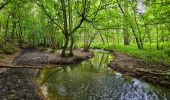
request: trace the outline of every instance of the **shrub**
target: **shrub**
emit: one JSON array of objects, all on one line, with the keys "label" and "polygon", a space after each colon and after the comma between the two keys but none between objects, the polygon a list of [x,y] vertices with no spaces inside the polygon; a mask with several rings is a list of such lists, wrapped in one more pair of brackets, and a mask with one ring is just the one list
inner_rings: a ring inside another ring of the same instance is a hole
[{"label": "shrub", "polygon": [[170,48],[168,48],[163,51],[170,57]]},{"label": "shrub", "polygon": [[2,51],[6,54],[11,54],[15,52],[16,50],[15,46],[11,44],[6,44],[6,45],[2,47]]}]

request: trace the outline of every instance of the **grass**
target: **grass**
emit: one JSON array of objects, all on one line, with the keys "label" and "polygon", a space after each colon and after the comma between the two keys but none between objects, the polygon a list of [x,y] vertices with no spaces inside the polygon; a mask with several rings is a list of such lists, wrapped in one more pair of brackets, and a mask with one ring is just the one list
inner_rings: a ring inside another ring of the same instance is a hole
[{"label": "grass", "polygon": [[143,59],[145,61],[154,61],[166,64],[168,64],[169,66],[170,62],[170,48],[167,46],[165,46],[163,50],[156,50],[155,46],[154,44],[151,48],[152,48],[151,51],[149,46],[149,45],[146,44],[144,49],[138,49],[136,45],[134,44],[126,46],[122,45],[124,44],[116,45],[112,44],[114,43],[108,43],[104,45],[105,44],[99,43],[94,43],[90,46],[93,48],[109,50],[114,50],[122,52],[127,54],[133,56]]}]

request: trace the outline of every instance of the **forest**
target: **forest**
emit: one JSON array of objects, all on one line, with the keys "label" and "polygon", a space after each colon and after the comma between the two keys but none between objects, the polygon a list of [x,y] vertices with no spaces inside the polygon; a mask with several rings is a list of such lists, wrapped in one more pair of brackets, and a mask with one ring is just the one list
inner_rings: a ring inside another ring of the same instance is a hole
[{"label": "forest", "polygon": [[[40,100],[45,98],[49,100],[78,100],[84,97],[91,100],[90,95],[73,91],[68,93],[64,92],[68,96],[64,96],[58,92],[58,95],[50,92],[50,86],[48,91],[49,95],[45,97],[43,93],[36,94],[35,89],[42,90],[42,86],[35,86],[33,80],[40,79],[35,76],[39,75],[41,81],[47,80],[50,73],[57,72],[59,68],[67,65],[74,74],[77,72],[69,66],[75,66],[79,70],[87,70],[80,68],[80,65],[76,65],[74,64],[88,62],[89,58],[93,61],[85,66],[99,65],[104,67],[101,63],[108,65],[111,69],[124,75],[137,78],[143,82],[155,84],[161,86],[158,88],[153,86],[155,90],[161,88],[163,92],[157,94],[160,95],[163,93],[167,95],[164,97],[158,96],[157,99],[166,100],[170,99],[169,95],[170,93],[170,13],[170,0],[0,0],[0,79],[0,99],[5,99],[6,100],[26,98]],[[108,51],[112,56],[114,60],[109,60],[110,55],[104,54],[109,58],[101,57],[100,56],[101,62],[94,64],[96,57],[101,55],[97,53],[101,50]],[[27,80],[31,85],[24,81],[20,86],[22,87],[13,86],[10,84],[19,84],[17,80]],[[11,92],[10,90],[21,91],[25,89],[27,90],[21,94],[22,96],[17,95],[17,92]],[[65,77],[63,76],[65,69],[63,71],[61,83],[62,85],[70,79],[62,81]],[[99,73],[97,68],[94,72],[89,68],[90,73],[95,73]],[[6,85],[10,80],[17,78],[8,85]],[[74,90],[73,86],[70,88],[67,84],[65,87]],[[137,96],[138,99],[145,100],[143,97]],[[41,75],[47,76],[42,80]],[[53,81],[50,76],[48,82]],[[132,100],[136,98],[130,98],[130,97],[126,100]],[[104,59],[111,62],[102,62]],[[87,78],[86,76],[82,76],[82,78]],[[36,84],[40,84],[38,80]],[[28,89],[32,87],[32,91]],[[97,99],[95,95],[93,99]],[[149,100],[149,95],[146,96]],[[150,98],[151,99],[155,98],[154,96]],[[99,98],[104,99],[104,96]],[[84,84],[80,82],[76,79],[79,83]],[[123,97],[118,99],[122,100]],[[57,66],[61,67],[53,68]],[[9,77],[6,79],[3,77]],[[78,97],[77,94],[81,94]]]}]

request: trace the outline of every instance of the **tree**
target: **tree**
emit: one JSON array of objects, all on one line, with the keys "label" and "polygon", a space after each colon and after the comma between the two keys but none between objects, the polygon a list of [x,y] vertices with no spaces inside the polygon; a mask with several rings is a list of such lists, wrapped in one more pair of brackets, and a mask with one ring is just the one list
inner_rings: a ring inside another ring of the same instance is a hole
[{"label": "tree", "polygon": [[[68,46],[70,38],[71,38],[70,53],[70,54],[68,55],[73,56],[73,54],[72,50],[74,42],[73,33],[75,33],[81,26],[85,21],[88,22],[93,22],[97,14],[100,10],[101,6],[101,1],[97,2],[95,2],[99,0],[94,1],[82,0],[82,1],[64,0],[60,0],[60,4],[58,1],[53,1],[52,3],[54,4],[55,8],[50,8],[49,6],[53,5],[52,4],[46,5],[48,4],[41,0],[42,1],[36,1],[37,4],[43,9],[45,13],[48,17],[62,32],[65,38],[65,41],[62,52],[62,56],[66,56],[65,52]],[[62,18],[58,19],[61,21],[56,21],[54,17],[51,15],[50,14],[48,10],[46,9],[57,10],[54,16],[58,17],[59,16]],[[96,9],[92,9],[90,10],[89,8],[92,3],[93,5],[94,6],[95,4],[98,6],[93,7]],[[58,13],[57,12],[62,12],[62,15],[61,15]],[[67,5],[68,4],[70,5]],[[77,20],[78,19],[80,20]]]}]

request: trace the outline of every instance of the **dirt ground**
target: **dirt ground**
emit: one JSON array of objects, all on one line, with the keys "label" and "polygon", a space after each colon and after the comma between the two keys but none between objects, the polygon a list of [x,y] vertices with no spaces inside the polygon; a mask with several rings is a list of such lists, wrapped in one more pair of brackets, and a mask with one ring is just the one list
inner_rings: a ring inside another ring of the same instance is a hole
[{"label": "dirt ground", "polygon": [[146,62],[142,60],[135,57],[132,57],[122,53],[116,51],[112,54],[116,57],[115,58],[109,65],[111,68],[125,74],[130,75],[134,77],[136,77],[145,81],[160,85],[166,87],[170,88],[170,75],[168,75],[167,76],[166,71],[170,69],[170,66],[168,65],[166,65],[155,62],[149,61],[151,62]]},{"label": "dirt ground", "polygon": [[49,65],[54,64],[54,65],[65,64],[70,64],[77,63],[81,61],[85,60],[92,57],[93,55],[93,53],[91,52],[83,52],[83,50],[77,49],[76,49],[73,51],[74,55],[73,57],[64,57],[66,58],[61,57],[61,50],[59,50],[53,53],[49,53],[48,51],[46,52],[39,52],[41,51],[37,49],[33,49],[31,50],[25,50],[12,62],[13,64],[22,65],[23,65],[40,66],[46,64],[51,64]]},{"label": "dirt ground", "polygon": [[34,75],[39,71],[34,69],[34,70],[22,68],[18,68],[20,69],[4,69],[4,71],[1,71],[0,74],[0,100],[42,100],[43,98],[43,97],[40,92],[37,85],[34,81]]},{"label": "dirt ground", "polygon": [[9,55],[5,54],[0,54],[0,64],[1,66],[10,65],[15,58],[16,57],[23,51],[21,49],[17,49],[15,53],[13,54],[7,54]]},{"label": "dirt ground", "polygon": [[[79,63],[79,62],[90,58],[93,57],[93,53],[91,51],[89,52],[83,52],[82,50],[78,49],[77,49],[72,52],[76,55],[73,57],[62,58],[60,55],[61,51],[62,50],[58,50],[58,51],[54,53],[44,52],[39,51],[41,50],[35,49],[30,49],[28,50],[24,50],[13,55],[9,55],[10,58],[9,59],[6,55],[3,60],[1,59],[0,63],[1,65],[0,66],[9,66],[7,65],[14,66],[21,66],[16,68],[0,67],[0,100],[40,100],[44,99],[43,95],[42,95],[40,90],[35,81],[37,75],[39,71],[39,69],[38,68],[44,65],[49,64],[53,64],[57,65],[62,64],[68,64]],[[21,67],[26,65],[31,67],[30,68],[26,67]],[[32,68],[34,67],[37,67],[37,69]]]}]

